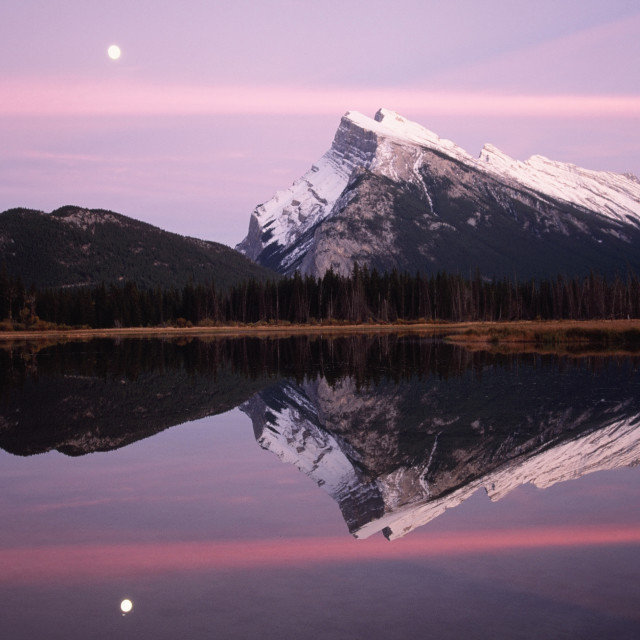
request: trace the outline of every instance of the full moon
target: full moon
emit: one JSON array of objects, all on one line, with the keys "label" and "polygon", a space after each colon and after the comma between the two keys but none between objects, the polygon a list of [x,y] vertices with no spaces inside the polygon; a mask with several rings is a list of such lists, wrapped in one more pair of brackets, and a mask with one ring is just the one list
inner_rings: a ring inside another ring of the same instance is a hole
[{"label": "full moon", "polygon": [[128,613],[132,610],[133,606],[133,605],[132,601],[128,599],[124,599],[120,604],[120,608],[123,613]]},{"label": "full moon", "polygon": [[107,52],[109,57],[113,60],[117,60],[121,55],[121,50],[119,46],[114,44],[114,45],[109,46],[109,47]]}]

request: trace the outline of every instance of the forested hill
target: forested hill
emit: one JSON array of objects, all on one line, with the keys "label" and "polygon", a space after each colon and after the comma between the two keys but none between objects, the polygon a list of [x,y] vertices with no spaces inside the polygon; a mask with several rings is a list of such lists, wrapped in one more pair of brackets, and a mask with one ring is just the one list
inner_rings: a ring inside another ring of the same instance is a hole
[{"label": "forested hill", "polygon": [[186,237],[165,231],[146,223],[107,210],[65,206],[50,213],[22,208],[10,209],[0,214],[0,265],[11,277],[20,277],[25,286],[34,285],[39,288],[78,286],[116,283],[130,281],[142,287],[181,287],[190,282],[199,283],[214,282],[219,289],[225,289],[247,279],[262,281],[275,277],[274,273],[255,264],[238,252],[222,244]]}]

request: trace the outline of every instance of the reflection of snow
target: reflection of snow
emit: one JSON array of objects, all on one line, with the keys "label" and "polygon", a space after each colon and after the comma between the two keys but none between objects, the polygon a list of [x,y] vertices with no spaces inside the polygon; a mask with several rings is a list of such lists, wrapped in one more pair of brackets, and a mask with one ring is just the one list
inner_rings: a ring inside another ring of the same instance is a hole
[{"label": "reflection of snow", "polygon": [[[268,420],[257,439],[261,447],[274,453],[284,462],[293,465],[310,477],[330,495],[336,498],[358,486],[360,482],[352,465],[332,435],[317,427],[317,412],[307,397],[295,386],[288,384],[284,390],[288,401],[286,407],[274,402],[272,406],[266,404],[257,412]],[[251,416],[255,416],[256,405],[250,410],[251,403],[261,402],[255,397],[240,408]]]},{"label": "reflection of snow", "polygon": [[[490,413],[466,422],[470,435],[448,436],[447,428],[466,423],[459,413],[436,412],[435,405],[418,403],[425,417],[414,416],[418,430],[407,429],[401,409],[407,395],[415,395],[415,388],[403,395],[395,384],[366,391],[358,390],[350,378],[344,378],[331,387],[322,379],[300,385],[285,382],[255,396],[240,408],[251,417],[259,444],[306,474],[338,502],[351,532],[358,538],[366,538],[380,531],[391,539],[400,537],[465,501],[479,489],[484,488],[492,501],[498,500],[517,487],[528,483],[543,488],[597,471],[640,464],[640,417],[633,402],[616,402],[600,408],[597,419],[592,410],[584,407],[576,412],[562,402],[555,411],[536,412],[542,426],[519,441],[508,431],[496,438],[491,438],[492,424]],[[412,441],[420,432],[420,446]],[[424,397],[430,397],[431,391],[423,388]],[[529,421],[535,418],[528,414],[522,419]],[[401,448],[413,442],[408,450]]]},{"label": "reflection of snow", "polygon": [[427,478],[428,473],[437,447],[438,438],[441,433],[435,435],[433,446],[426,464],[420,472],[420,483],[425,493],[425,495],[430,496],[430,492],[429,485]]},{"label": "reflection of snow", "polygon": [[575,440],[568,441],[534,455],[529,454],[508,462],[497,470],[477,479],[445,497],[427,502],[413,503],[392,512],[387,512],[383,517],[364,526],[356,533],[356,537],[365,538],[385,528],[385,535],[391,539],[398,538],[441,515],[445,511],[462,503],[480,488],[485,488],[491,500],[497,501],[522,484],[530,483],[540,488],[546,488],[556,483],[575,479],[593,472],[640,464],[640,415],[628,420],[617,422]]}]

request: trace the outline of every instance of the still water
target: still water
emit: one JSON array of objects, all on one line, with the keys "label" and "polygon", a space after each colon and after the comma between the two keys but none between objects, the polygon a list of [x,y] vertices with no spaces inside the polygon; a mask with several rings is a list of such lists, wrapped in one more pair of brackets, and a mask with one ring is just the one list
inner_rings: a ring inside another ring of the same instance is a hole
[{"label": "still water", "polygon": [[357,336],[327,340],[316,338],[166,341],[134,340],[23,346],[0,350],[0,593],[2,638],[407,638],[636,638],[640,636],[640,428],[640,358],[476,354],[426,338]]}]

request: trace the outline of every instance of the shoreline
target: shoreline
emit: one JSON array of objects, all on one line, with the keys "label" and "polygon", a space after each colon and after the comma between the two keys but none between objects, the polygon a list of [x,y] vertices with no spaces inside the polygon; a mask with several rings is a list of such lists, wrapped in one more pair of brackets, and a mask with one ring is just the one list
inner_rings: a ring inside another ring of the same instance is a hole
[{"label": "shoreline", "polygon": [[341,335],[409,334],[438,336],[461,345],[477,348],[511,345],[580,345],[627,342],[640,343],[640,319],[626,320],[583,320],[515,321],[487,322],[481,321],[450,323],[407,323],[387,324],[367,323],[363,324],[255,325],[233,325],[205,327],[137,327],[98,329],[60,329],[0,331],[0,346],[16,342],[87,340],[98,338],[155,338],[159,339],[256,337],[273,338],[300,335],[337,337]]},{"label": "shoreline", "polygon": [[426,323],[414,324],[373,324],[291,325],[284,324],[272,325],[225,325],[206,327],[137,327],[94,329],[61,329],[0,331],[0,341],[23,340],[33,340],[59,338],[83,339],[88,338],[120,338],[133,337],[137,338],[210,337],[240,337],[245,336],[278,337],[290,335],[330,335],[364,333],[425,333],[442,332],[438,329],[447,325]]}]

